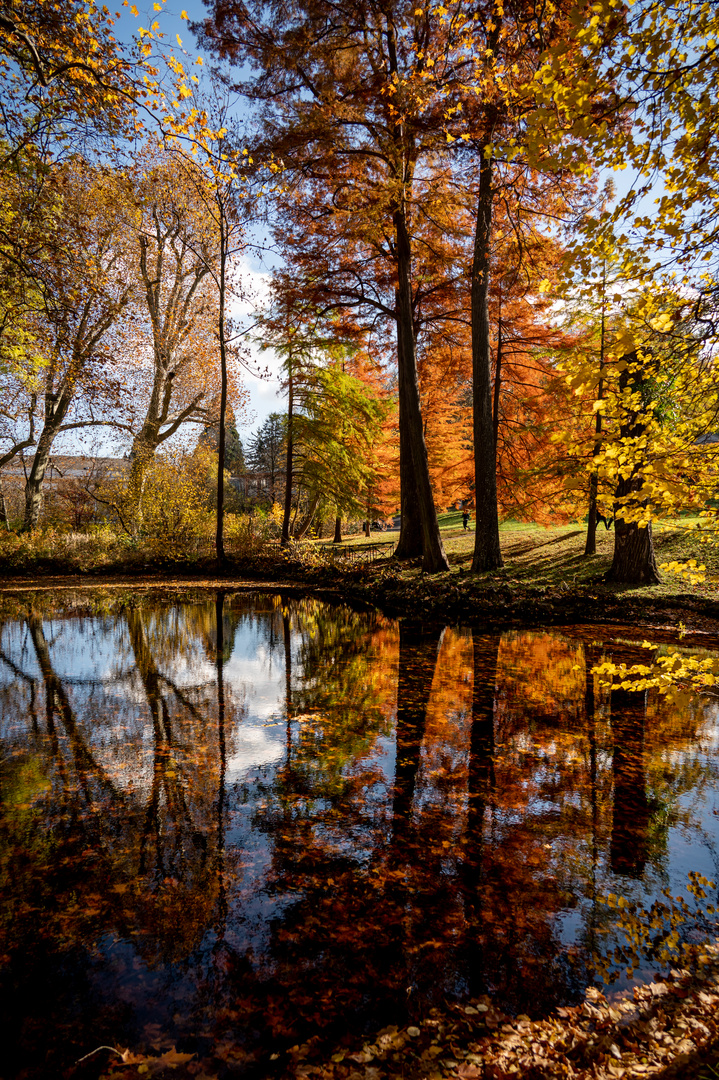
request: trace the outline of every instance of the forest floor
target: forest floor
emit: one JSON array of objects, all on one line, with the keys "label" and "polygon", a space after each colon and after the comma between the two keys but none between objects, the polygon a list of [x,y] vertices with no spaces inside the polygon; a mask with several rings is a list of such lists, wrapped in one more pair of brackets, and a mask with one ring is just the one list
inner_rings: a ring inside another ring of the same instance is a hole
[{"label": "forest floor", "polygon": [[[216,1080],[242,1075],[277,1080],[491,1080],[641,1080],[715,1080],[719,1074],[719,946],[707,946],[699,974],[676,969],[668,976],[614,996],[589,987],[582,1003],[557,1010],[547,1018],[503,1015],[486,996],[432,1010],[415,1025],[386,1027],[363,1041],[344,1036],[331,1046],[317,1038],[271,1055],[248,1071],[237,1068],[242,1059],[242,1050],[227,1043],[203,1058],[158,1043],[152,1052],[115,1049],[114,1057],[106,1054],[105,1080],[137,1080],[141,1077]],[[81,1067],[66,1072],[67,1079],[88,1075]]]},{"label": "forest floor", "polygon": [[222,573],[218,575],[212,560],[109,562],[75,557],[39,559],[33,566],[0,564],[0,594],[28,590],[47,592],[93,584],[115,589],[212,587],[288,589],[378,608],[386,614],[488,626],[618,622],[715,632],[719,615],[719,545],[703,544],[688,519],[655,527],[655,545],[658,564],[692,560],[707,567],[704,581],[691,582],[677,573],[662,571],[662,583],[651,587],[610,584],[603,579],[611,563],[615,533],[599,526],[596,556],[584,556],[585,525],[547,526],[508,522],[500,530],[504,567],[496,572],[471,573],[474,533],[462,529],[460,513],[441,515],[442,536],[451,570],[437,575],[423,574],[419,561],[398,563],[391,557],[399,534],[395,531],[349,538],[338,548],[325,540],[311,541],[284,553],[272,543],[250,558],[231,555]]}]

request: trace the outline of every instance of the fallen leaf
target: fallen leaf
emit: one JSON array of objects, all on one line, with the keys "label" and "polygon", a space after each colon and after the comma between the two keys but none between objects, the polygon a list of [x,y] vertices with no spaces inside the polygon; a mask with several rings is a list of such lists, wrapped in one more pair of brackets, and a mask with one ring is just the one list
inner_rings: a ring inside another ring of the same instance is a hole
[{"label": "fallen leaf", "polygon": [[157,1064],[163,1066],[177,1067],[190,1061],[195,1056],[194,1053],[180,1053],[173,1047],[157,1058]]}]

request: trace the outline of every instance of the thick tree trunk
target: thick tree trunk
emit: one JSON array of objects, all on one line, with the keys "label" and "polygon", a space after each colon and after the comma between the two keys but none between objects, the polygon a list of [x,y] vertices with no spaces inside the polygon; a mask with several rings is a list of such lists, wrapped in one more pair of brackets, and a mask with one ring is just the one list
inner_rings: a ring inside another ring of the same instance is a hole
[{"label": "thick tree trunk", "polygon": [[[619,479],[615,491],[615,541],[613,563],[605,579],[609,581],[631,584],[658,584],[660,579],[653,546],[651,522],[642,528],[636,520],[627,520],[622,514],[632,511],[632,516],[646,507],[647,501],[641,494],[643,487],[643,477],[640,464],[635,464],[630,475]],[[630,388],[635,392],[639,391],[648,373],[634,352],[625,357],[626,367],[620,377],[619,384],[620,392]],[[620,427],[621,438],[635,443],[645,435],[646,425],[641,418],[641,413],[629,411]]]},{"label": "thick tree trunk", "polygon": [[341,515],[337,514],[335,521],[334,530],[333,543],[341,543],[342,539],[342,533],[341,529],[342,525],[342,520]]},{"label": "thick tree trunk", "polygon": [[494,432],[492,400],[490,328],[488,303],[493,203],[492,178],[492,160],[481,156],[480,163],[480,178],[477,217],[472,268],[471,293],[474,461],[475,469],[475,547],[471,570],[478,572],[500,568],[502,563],[499,535],[496,477],[496,449]]},{"label": "thick tree trunk", "polygon": [[30,473],[26,481],[25,494],[25,511],[22,531],[25,532],[37,527],[39,521],[42,504],[42,487],[54,441],[67,414],[73,395],[71,388],[66,385],[57,395],[45,393],[45,423],[38,441]]},{"label": "thick tree trunk", "polygon": [[615,519],[615,541],[613,562],[606,578],[609,581],[632,584],[658,584],[660,580],[653,544],[652,529],[651,523],[641,529],[636,522],[627,522],[618,515]]},{"label": "thick tree trunk", "polygon": [[156,449],[149,432],[145,438],[145,430],[143,426],[143,431],[135,438],[130,452],[129,465],[129,486],[131,509],[131,518],[130,525],[134,535],[142,528],[143,517],[143,496],[148,467]]},{"label": "thick tree trunk", "polygon": [[484,841],[486,812],[494,802],[495,779],[494,765],[495,751],[494,719],[498,660],[501,638],[499,634],[484,636],[472,630],[473,654],[473,685],[467,792],[468,799],[465,840],[462,850],[461,880],[464,893],[466,937],[464,943],[466,958],[466,969],[471,995],[475,995],[485,990],[484,934],[487,925],[484,910],[488,903],[486,884],[485,849]]},{"label": "thick tree trunk", "polygon": [[401,517],[399,541],[395,550],[395,557],[402,559],[421,558],[423,550],[421,516],[419,510],[419,502],[406,413],[406,402],[405,381],[407,377],[406,367],[402,356],[402,328],[399,316],[399,301],[396,295],[398,372],[399,390],[399,433],[400,455],[400,509]]},{"label": "thick tree trunk", "polygon": [[[644,731],[646,711],[646,691],[636,692],[618,689],[611,692],[611,710],[614,745],[613,760],[613,811],[610,856],[611,869],[615,873],[637,878],[641,876],[648,856],[648,837],[650,810],[646,789],[644,754]],[[646,662],[646,657],[641,657],[641,662]]]},{"label": "thick tree trunk", "polygon": [[501,640],[500,635],[481,636],[478,632],[472,630],[473,654],[473,679],[472,720],[468,769],[468,797],[467,832],[470,843],[475,844],[481,839],[482,826],[486,804],[494,787],[494,715],[498,658]]},{"label": "thick tree trunk", "polygon": [[398,360],[402,367],[400,378],[400,421],[402,429],[402,416],[410,445],[422,531],[422,567],[426,572],[435,573],[448,570],[449,566],[443,547],[432,493],[427,452],[423,429],[414,342],[411,289],[411,250],[404,210],[399,207],[394,214],[397,255],[398,285],[398,322],[401,347],[398,352]]},{"label": "thick tree trunk", "polygon": [[441,630],[426,632],[421,626],[402,621],[400,622],[397,699],[395,781],[393,800],[393,840],[406,833],[410,818],[420,760],[421,747],[425,732],[426,716],[439,650]]}]

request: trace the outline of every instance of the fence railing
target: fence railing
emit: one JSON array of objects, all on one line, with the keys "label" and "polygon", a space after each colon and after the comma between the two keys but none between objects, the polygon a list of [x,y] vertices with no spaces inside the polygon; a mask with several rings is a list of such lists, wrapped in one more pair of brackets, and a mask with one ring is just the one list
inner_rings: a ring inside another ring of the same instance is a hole
[{"label": "fence railing", "polygon": [[323,550],[329,553],[336,559],[343,559],[353,562],[374,562],[392,554],[396,545],[394,540],[387,542],[362,545],[337,545],[333,544],[324,546]]}]

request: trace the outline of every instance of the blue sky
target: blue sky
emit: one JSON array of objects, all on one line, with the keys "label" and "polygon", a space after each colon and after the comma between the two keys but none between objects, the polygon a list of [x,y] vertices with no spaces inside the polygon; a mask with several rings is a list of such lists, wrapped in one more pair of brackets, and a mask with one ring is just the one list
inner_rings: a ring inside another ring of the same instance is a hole
[{"label": "blue sky", "polygon": [[[129,0],[128,6],[121,6],[121,0],[117,7],[116,34],[119,40],[129,44],[141,26],[147,28],[157,21],[163,36],[163,44],[184,52],[183,64],[201,76],[208,72],[212,61],[205,55],[203,67],[196,66],[196,60],[203,55],[189,27],[189,22],[202,20],[209,14],[202,0],[166,0],[159,12],[154,9],[155,4]],[[251,398],[245,416],[238,415],[241,439],[246,442],[271,412],[284,411],[286,403],[277,374],[279,366],[277,359],[270,351],[262,353],[256,343],[250,347],[252,366],[269,370],[269,378],[260,379],[248,370],[244,381]],[[266,298],[270,278],[271,256],[266,254],[264,261],[254,252],[249,252],[239,268],[244,280],[245,292],[255,294],[258,305]],[[626,193],[636,180],[627,172],[611,174],[616,186],[618,198]],[[252,303],[245,304],[234,312],[245,324],[253,322],[254,311]],[[108,435],[103,440],[104,452],[112,452],[109,443],[115,441]],[[644,201],[644,210],[651,212],[651,199]],[[66,452],[72,452],[76,448],[63,445]],[[194,442],[194,435],[189,433],[189,440]]]},{"label": "blue sky", "polygon": [[[210,61],[197,46],[196,40],[189,28],[189,21],[201,21],[209,13],[201,0],[169,0],[162,4],[162,12],[155,11],[152,3],[148,4],[135,0],[134,6],[138,12],[137,17],[133,14],[131,1],[127,7],[119,6],[113,9],[119,14],[115,26],[117,39],[129,44],[141,26],[148,29],[155,20],[159,23],[164,43],[184,51],[183,64],[201,76],[209,69]],[[252,359],[259,369],[269,368],[270,378],[261,379],[248,372],[245,378],[245,383],[250,395],[250,402],[245,419],[239,416],[241,437],[245,442],[271,412],[282,411],[286,408],[286,400],[280,391],[280,384],[277,376],[278,362],[273,353],[261,353],[257,344],[250,347]],[[240,269],[246,284],[246,291],[256,295],[260,303],[266,298],[270,271],[269,262],[260,260],[253,251],[243,262]],[[235,312],[245,322],[252,320],[252,306],[244,305]],[[202,68],[196,66],[198,56],[206,60]],[[184,11],[190,20],[181,18]],[[181,41],[181,47],[177,42],[177,36]]]}]

